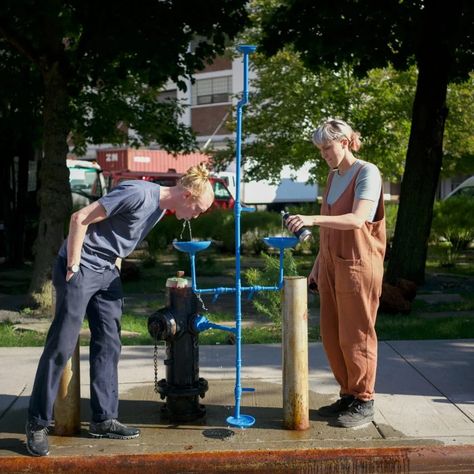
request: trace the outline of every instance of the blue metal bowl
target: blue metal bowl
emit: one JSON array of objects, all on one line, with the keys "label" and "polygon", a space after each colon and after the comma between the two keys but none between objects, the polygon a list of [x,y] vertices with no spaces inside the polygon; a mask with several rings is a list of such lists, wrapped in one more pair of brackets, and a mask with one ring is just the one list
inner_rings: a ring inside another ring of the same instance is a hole
[{"label": "blue metal bowl", "polygon": [[295,237],[278,237],[274,236],[276,237],[269,237],[263,238],[264,241],[268,246],[277,248],[281,249],[293,247],[298,243],[298,239]]},{"label": "blue metal bowl", "polygon": [[182,252],[186,252],[190,254],[194,254],[200,251],[207,249],[213,241],[182,241],[180,242],[176,241],[172,243],[176,249]]},{"label": "blue metal bowl", "polygon": [[239,51],[245,54],[245,53],[249,54],[254,52],[257,49],[255,45],[240,45],[237,47],[238,51]]}]

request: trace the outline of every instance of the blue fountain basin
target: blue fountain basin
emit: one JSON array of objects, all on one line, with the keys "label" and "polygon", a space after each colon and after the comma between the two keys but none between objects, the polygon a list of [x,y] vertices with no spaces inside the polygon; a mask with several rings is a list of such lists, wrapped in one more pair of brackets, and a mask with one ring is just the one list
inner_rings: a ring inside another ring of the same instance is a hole
[{"label": "blue fountain basin", "polygon": [[256,50],[256,46],[254,45],[239,45],[237,49],[241,52],[244,53],[251,53],[255,51]]},{"label": "blue fountain basin", "polygon": [[182,241],[180,242],[176,241],[172,244],[177,250],[191,254],[194,254],[200,251],[207,249],[211,245],[212,241]]},{"label": "blue fountain basin", "polygon": [[267,237],[263,239],[264,241],[268,246],[277,248],[281,249],[294,247],[298,242],[298,239],[295,237],[279,237],[273,236],[275,237]]}]

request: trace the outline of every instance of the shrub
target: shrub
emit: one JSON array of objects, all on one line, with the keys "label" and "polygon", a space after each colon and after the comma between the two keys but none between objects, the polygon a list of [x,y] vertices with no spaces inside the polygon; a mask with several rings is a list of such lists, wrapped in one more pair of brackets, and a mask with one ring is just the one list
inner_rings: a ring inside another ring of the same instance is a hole
[{"label": "shrub", "polygon": [[178,238],[183,224],[173,216],[167,216],[162,219],[151,231],[146,238],[150,254],[154,255],[160,250],[167,248],[171,243],[173,239]]},{"label": "shrub", "polygon": [[[257,211],[250,213],[246,213],[242,215],[241,226],[241,233],[242,253],[260,254],[263,251],[268,250],[268,246],[264,243],[263,238],[272,235],[282,235],[282,221],[281,216],[278,212]],[[235,238],[231,239],[235,242]]]},{"label": "shrub", "polygon": [[[279,272],[279,258],[267,254],[262,251],[261,256],[265,262],[262,270],[254,268],[249,269],[244,272],[244,278],[250,286],[259,285],[269,286],[274,285],[278,282]],[[267,316],[277,327],[281,326],[281,291],[267,291],[256,293],[253,300],[253,304],[256,310]],[[294,276],[298,275],[297,266],[292,254],[292,251],[287,249],[284,255],[284,276]]]},{"label": "shrub", "polygon": [[447,248],[447,264],[453,264],[455,256],[462,250],[466,248],[470,242],[474,239],[474,199],[464,196],[459,196],[436,202],[434,208],[434,212],[432,226],[432,235],[438,239],[443,238],[450,244]]},{"label": "shrub", "polygon": [[289,205],[285,208],[290,214],[311,215],[319,215],[321,206],[319,202],[315,202],[299,204],[297,205]]},{"label": "shrub", "polygon": [[[193,239],[224,241],[228,235],[233,235],[234,223],[233,215],[232,211],[218,210],[213,211],[202,215],[197,219],[191,220],[191,230]],[[156,225],[148,235],[146,239],[148,243],[150,253],[155,254],[164,249],[168,248],[171,243],[174,239],[181,240],[189,240],[190,236],[188,226],[183,230],[183,225],[185,221],[179,220],[173,215],[165,217]]]},{"label": "shrub", "polygon": [[387,240],[392,240],[395,230],[397,216],[398,210],[398,203],[390,202],[385,203],[385,214],[386,224]]}]

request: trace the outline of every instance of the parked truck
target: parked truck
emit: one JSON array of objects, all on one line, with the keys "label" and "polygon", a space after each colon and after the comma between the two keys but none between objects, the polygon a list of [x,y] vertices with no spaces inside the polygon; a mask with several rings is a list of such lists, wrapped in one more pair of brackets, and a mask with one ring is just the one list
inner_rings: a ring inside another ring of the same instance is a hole
[{"label": "parked truck", "polygon": [[[183,154],[173,155],[162,150],[123,148],[108,148],[96,150],[97,160],[103,171],[109,190],[124,180],[137,179],[149,181],[165,186],[174,186],[182,175],[191,167],[202,163],[208,164],[211,158],[207,155],[200,153]],[[215,176],[211,176],[210,181],[213,187],[215,196],[213,208],[233,209],[234,205],[234,199],[222,178]]]},{"label": "parked truck", "polygon": [[95,201],[107,193],[107,186],[100,165],[92,161],[73,159],[67,159],[67,165],[69,172],[69,181],[71,189],[73,208],[77,209],[85,206]]},{"label": "parked truck", "polygon": [[[289,166],[285,166],[280,175],[280,179],[276,184],[268,180],[250,181],[245,181],[245,167],[242,172],[241,193],[241,199],[246,205],[255,207],[261,209],[282,210],[286,205],[295,204],[299,204],[316,201],[318,196],[318,184],[308,184],[310,176],[309,171],[310,165],[306,165],[297,170],[293,170]],[[228,171],[218,173],[217,176],[224,179],[231,193],[235,198],[236,186],[236,182],[235,171],[230,167]]]}]

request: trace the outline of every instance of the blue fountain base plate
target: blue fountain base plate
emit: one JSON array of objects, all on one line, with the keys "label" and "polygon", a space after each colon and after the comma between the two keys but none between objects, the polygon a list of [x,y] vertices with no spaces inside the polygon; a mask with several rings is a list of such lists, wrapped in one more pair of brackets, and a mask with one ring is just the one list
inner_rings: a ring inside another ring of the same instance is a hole
[{"label": "blue fountain base plate", "polygon": [[241,427],[243,428],[252,426],[255,422],[255,418],[249,415],[240,415],[238,418],[231,416],[226,419],[227,423],[231,425]]}]

